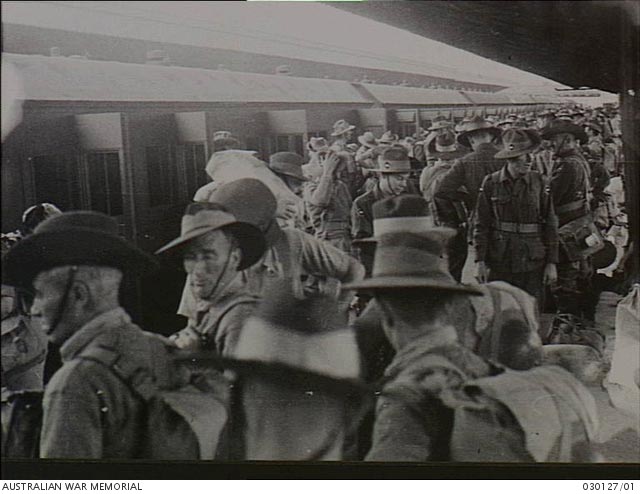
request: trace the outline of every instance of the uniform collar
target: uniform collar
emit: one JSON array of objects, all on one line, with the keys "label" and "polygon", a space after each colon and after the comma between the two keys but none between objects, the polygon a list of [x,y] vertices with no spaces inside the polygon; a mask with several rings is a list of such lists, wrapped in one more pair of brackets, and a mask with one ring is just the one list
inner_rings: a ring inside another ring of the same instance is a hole
[{"label": "uniform collar", "polygon": [[196,297],[196,309],[198,313],[202,312],[206,312],[215,307],[226,302],[230,298],[236,295],[238,292],[243,290],[244,286],[242,278],[239,272],[236,278],[235,276],[214,299],[200,299]]},{"label": "uniform collar", "polygon": [[105,326],[113,327],[127,324],[131,322],[129,315],[120,306],[97,316],[85,324],[76,332],[61,346],[60,352],[64,363],[72,359],[85,347],[94,339],[105,330]]},{"label": "uniform collar", "polygon": [[530,178],[531,174],[527,173],[515,180],[508,171],[506,163],[505,166],[500,170],[499,174],[499,178],[500,182],[510,181],[514,182],[518,180],[524,180],[525,183],[530,184]]}]

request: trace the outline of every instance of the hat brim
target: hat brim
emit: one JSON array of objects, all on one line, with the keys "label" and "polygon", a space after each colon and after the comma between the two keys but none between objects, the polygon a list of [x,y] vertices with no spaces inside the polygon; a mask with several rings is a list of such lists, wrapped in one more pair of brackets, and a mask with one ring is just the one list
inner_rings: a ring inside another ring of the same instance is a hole
[{"label": "hat brim", "polygon": [[463,293],[471,295],[483,295],[481,291],[473,286],[460,284],[449,279],[441,273],[434,273],[434,275],[429,277],[409,276],[381,276],[369,278],[356,283],[342,285],[343,290],[359,290],[372,291],[399,288],[417,289],[424,288]]},{"label": "hat brim", "polygon": [[471,148],[471,145],[468,139],[473,134],[477,132],[488,132],[492,134],[496,138],[500,138],[502,134],[502,130],[494,126],[489,127],[474,129],[466,131],[461,132],[457,137],[458,143],[468,148]]},{"label": "hat brim", "polygon": [[335,137],[343,134],[347,132],[355,129],[355,125],[351,125],[345,129],[338,132],[333,132],[332,131],[331,136]]},{"label": "hat brim", "polygon": [[172,257],[181,255],[191,242],[197,238],[207,233],[224,228],[232,232],[238,241],[242,254],[242,259],[238,267],[239,271],[246,269],[254,264],[263,256],[266,249],[266,241],[263,233],[256,227],[247,223],[243,223],[234,221],[220,223],[206,228],[197,229],[180,236],[159,249],[154,253],[161,255]]},{"label": "hat brim", "polygon": [[143,276],[153,273],[159,266],[158,261],[152,256],[128,243],[124,238],[83,228],[71,228],[63,230],[36,233],[24,239],[4,255],[2,283],[20,287],[30,287],[34,279],[40,273],[61,266],[87,265],[113,267],[119,269],[125,274]]},{"label": "hat brim", "polygon": [[357,140],[358,140],[359,143],[368,148],[375,148],[378,144],[377,140],[371,141],[367,141],[363,139],[363,136],[358,136]]},{"label": "hat brim", "polygon": [[573,135],[579,142],[581,144],[586,144],[588,140],[586,133],[582,128],[576,125],[574,129],[573,126],[562,125],[563,126],[548,127],[541,132],[541,138],[547,140],[557,135],[565,133]]}]

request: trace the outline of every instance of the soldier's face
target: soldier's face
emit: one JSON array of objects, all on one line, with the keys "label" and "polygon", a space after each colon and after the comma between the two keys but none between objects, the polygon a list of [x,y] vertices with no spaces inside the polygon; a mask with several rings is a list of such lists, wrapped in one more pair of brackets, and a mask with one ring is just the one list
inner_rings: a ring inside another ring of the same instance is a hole
[{"label": "soldier's face", "polygon": [[383,182],[386,186],[387,192],[393,195],[399,195],[405,192],[408,184],[409,174],[398,173],[396,174],[386,174],[383,178]]},{"label": "soldier's face", "polygon": [[512,175],[518,176],[526,174],[530,167],[529,157],[528,153],[514,158],[510,158],[508,161],[509,170]]},{"label": "soldier's face", "polygon": [[209,299],[214,293],[218,285],[224,285],[237,274],[237,267],[241,258],[240,250],[234,247],[231,239],[220,230],[215,230],[197,238],[189,245],[183,257],[184,269],[189,276],[190,288],[196,297],[202,299]]},{"label": "soldier's face", "polygon": [[33,281],[34,295],[34,300],[30,310],[30,314],[35,323],[39,323],[41,329],[52,343],[59,345],[63,343],[79,328],[78,315],[75,305],[75,301],[70,290],[63,308],[62,304],[67,286],[69,273],[62,273],[58,270],[41,272]]}]

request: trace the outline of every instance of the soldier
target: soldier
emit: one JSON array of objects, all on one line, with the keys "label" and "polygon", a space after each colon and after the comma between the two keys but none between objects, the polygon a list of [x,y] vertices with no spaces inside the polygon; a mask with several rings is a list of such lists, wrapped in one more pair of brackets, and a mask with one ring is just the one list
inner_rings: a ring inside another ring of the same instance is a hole
[{"label": "soldier", "polygon": [[591,288],[592,268],[587,248],[587,238],[576,238],[581,231],[588,231],[589,220],[590,204],[589,166],[578,150],[578,145],[586,143],[587,137],[583,129],[579,126],[567,121],[557,120],[543,130],[542,137],[551,141],[554,147],[556,159],[551,180],[551,190],[555,212],[558,217],[560,247],[559,251],[558,280],[555,295],[558,314],[570,314],[578,325],[584,324],[585,320],[593,321],[595,314],[595,304],[591,298]]},{"label": "soldier", "polygon": [[507,160],[504,168],[487,176],[483,182],[478,197],[474,235],[479,281],[483,283],[494,280],[501,280],[523,289],[536,298],[542,308],[543,284],[552,284],[557,280],[556,264],[558,260],[557,219],[555,215],[548,181],[540,173],[530,170],[529,156],[541,142],[536,131],[531,129],[513,129],[505,132],[502,137],[504,149],[496,154],[496,158]]},{"label": "soldier", "polygon": [[[459,159],[442,179],[434,197],[436,210],[440,219],[439,224],[458,230],[464,229],[465,235],[469,234],[466,229],[473,223],[472,219],[480,185],[486,176],[502,168],[503,163],[494,156],[500,149],[492,142],[501,136],[501,131],[480,117],[476,116],[457,137],[458,143],[474,150],[472,152]],[[466,225],[461,226],[451,210],[451,200],[459,196],[459,190],[464,187],[467,194],[465,204],[469,215],[466,219]],[[451,252],[450,263],[457,266],[464,266],[467,258],[467,249]],[[456,256],[455,261],[452,256]]]},{"label": "soldier", "polygon": [[379,178],[377,185],[371,191],[367,192],[356,199],[351,210],[352,224],[352,238],[357,239],[369,237],[373,234],[373,218],[372,209],[373,203],[383,198],[397,196],[406,192],[408,180],[411,172],[411,166],[406,148],[393,146],[384,150],[382,154],[378,159],[378,167],[375,171]]},{"label": "soldier", "polygon": [[317,238],[327,241],[344,252],[350,252],[351,246],[350,230],[351,226],[350,210],[353,201],[349,185],[348,161],[349,157],[331,150],[321,165],[323,170],[319,178],[307,183],[303,195],[309,219],[314,229],[314,233]]},{"label": "soldier", "polygon": [[377,157],[375,151],[378,145],[378,141],[377,140],[372,132],[366,132],[357,138],[360,144],[361,144],[356,154],[356,163],[364,170],[370,170],[376,167]]},{"label": "soldier", "polygon": [[430,127],[428,128],[429,134],[426,138],[424,144],[424,148],[426,160],[428,163],[433,157],[429,153],[429,146],[430,142],[436,138],[436,137],[452,131],[454,126],[454,124],[446,117],[442,115],[439,115],[434,118]]},{"label": "soldier", "polygon": [[355,160],[355,151],[352,151],[348,145],[353,136],[355,126],[342,119],[334,123],[331,135],[334,139],[333,143],[331,144],[330,149],[336,153],[344,163],[344,168],[341,172],[348,187],[352,197],[355,197],[360,188],[364,185],[364,178],[360,170],[356,165]]},{"label": "soldier", "polygon": [[[41,458],[138,458],[142,448],[152,440],[142,425],[146,419],[146,403],[107,366],[84,357],[91,352],[106,348],[112,350],[122,366],[133,361],[153,379],[160,373],[164,362],[152,359],[151,348],[160,337],[146,333],[133,324],[118,302],[118,292],[123,273],[141,275],[150,273],[156,266],[156,260],[119,238],[117,222],[108,216],[93,212],[69,212],[52,217],[38,226],[34,234],[22,241],[5,256],[5,276],[12,285],[34,288],[35,296],[30,315],[41,322],[41,327],[51,342],[61,345],[63,365],[53,376],[46,389],[43,405],[44,415],[40,451]],[[175,444],[176,451],[182,446]]]},{"label": "soldier", "polygon": [[183,266],[188,276],[189,287],[196,300],[196,310],[185,328],[171,336],[171,340],[180,348],[192,351],[212,350],[223,356],[229,354],[236,345],[242,325],[256,307],[259,298],[249,292],[237,275],[241,271],[255,264],[265,254],[266,242],[263,234],[255,225],[239,221],[219,204],[205,203],[193,203],[188,206],[183,217],[180,236],[158,250],[157,254],[171,255],[182,260]]}]

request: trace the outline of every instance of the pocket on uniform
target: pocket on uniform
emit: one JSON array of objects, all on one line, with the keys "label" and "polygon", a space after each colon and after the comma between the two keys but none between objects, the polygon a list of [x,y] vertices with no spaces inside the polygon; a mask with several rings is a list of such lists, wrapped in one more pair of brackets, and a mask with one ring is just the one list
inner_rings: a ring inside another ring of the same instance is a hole
[{"label": "pocket on uniform", "polygon": [[505,258],[507,250],[507,245],[508,241],[502,234],[498,233],[494,233],[491,237],[489,245],[487,249],[487,261],[492,265],[500,265],[504,263],[507,259]]}]

